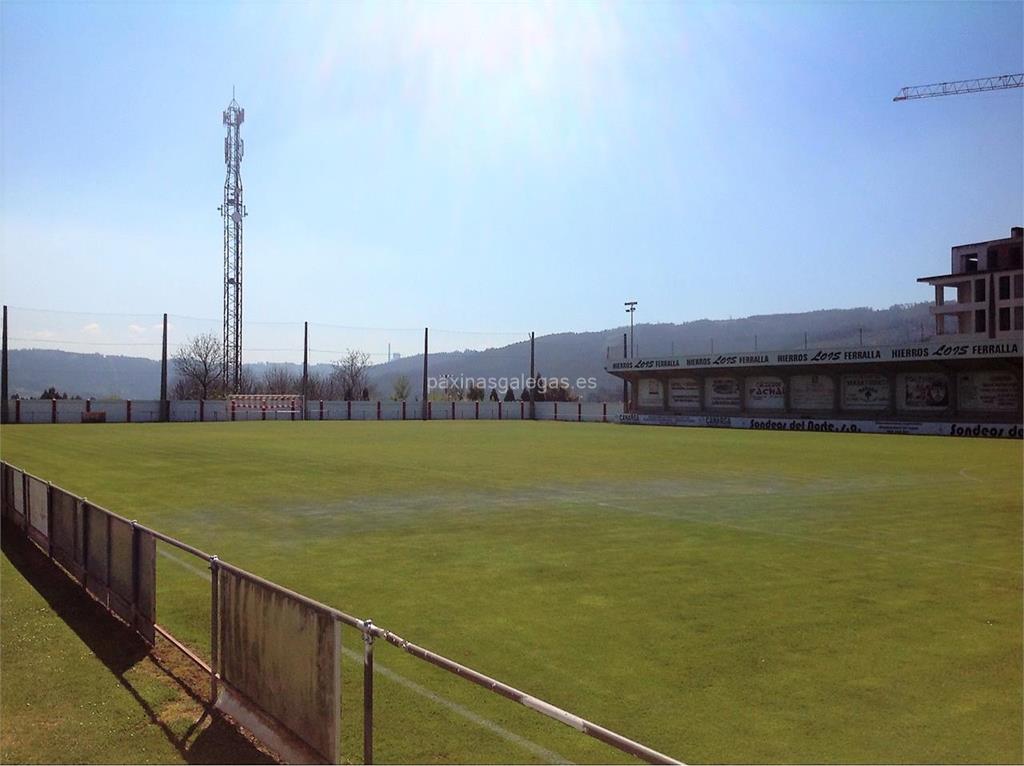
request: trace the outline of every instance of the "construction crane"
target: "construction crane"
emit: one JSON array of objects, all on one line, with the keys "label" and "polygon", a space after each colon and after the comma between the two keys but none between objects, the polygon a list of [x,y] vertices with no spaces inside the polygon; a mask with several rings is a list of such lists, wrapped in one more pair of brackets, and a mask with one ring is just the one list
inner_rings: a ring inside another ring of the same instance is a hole
[{"label": "construction crane", "polygon": [[974,93],[1024,87],[1024,73],[1019,73],[966,80],[938,83],[926,85],[903,87],[893,99],[894,102],[942,96]]}]

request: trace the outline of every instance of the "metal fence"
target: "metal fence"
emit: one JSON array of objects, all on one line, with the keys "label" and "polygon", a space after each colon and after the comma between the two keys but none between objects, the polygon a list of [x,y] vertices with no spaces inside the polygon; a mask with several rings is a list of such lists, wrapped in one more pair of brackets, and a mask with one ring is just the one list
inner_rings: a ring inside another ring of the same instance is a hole
[{"label": "metal fence", "polygon": [[[664,754],[412,642],[391,631],[284,588],[192,546],[111,512],[3,461],[0,465],[0,494],[3,518],[69,574],[87,593],[152,646],[159,634],[210,676],[210,705],[232,717],[288,763],[341,763],[341,626],[353,627],[363,638],[363,763],[374,761],[374,643],[380,639],[412,656],[579,731],[629,755],[651,763],[680,763]],[[209,573],[209,660],[205,659],[157,622],[157,541],[197,559]]]},{"label": "metal fence", "polygon": [[[487,420],[515,421],[530,419],[530,402],[522,401],[384,401],[308,401],[303,409],[300,401],[295,408],[236,408],[227,399],[212,400],[173,400],[168,403],[168,420],[172,422],[223,422],[281,420],[316,420]],[[10,404],[11,422],[16,424],[105,422],[114,423],[146,423],[160,421],[161,401],[155,400],[12,400]],[[567,422],[617,422],[624,409],[622,402],[560,402],[538,401],[533,404],[534,419]]]}]

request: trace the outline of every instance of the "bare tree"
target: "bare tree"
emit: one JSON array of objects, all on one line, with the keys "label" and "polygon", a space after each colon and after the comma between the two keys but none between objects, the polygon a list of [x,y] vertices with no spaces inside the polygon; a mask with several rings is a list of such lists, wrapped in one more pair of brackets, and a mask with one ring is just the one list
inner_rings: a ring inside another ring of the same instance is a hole
[{"label": "bare tree", "polygon": [[170,388],[170,398],[176,400],[184,400],[199,399],[198,389],[193,380],[183,377],[175,377]]},{"label": "bare tree", "polygon": [[308,375],[307,390],[307,399],[311,401],[330,399],[330,388],[327,381],[318,373],[311,370]]},{"label": "bare tree", "polygon": [[197,398],[206,399],[221,392],[224,370],[223,351],[220,338],[208,333],[190,338],[174,355],[173,360],[178,379],[175,384],[175,392],[187,392]]},{"label": "bare tree", "polygon": [[260,393],[260,387],[252,370],[246,366],[242,366],[239,374],[237,391],[240,393]]},{"label": "bare tree", "polygon": [[364,395],[369,393],[368,367],[370,358],[368,353],[352,350],[348,350],[344,358],[332,362],[333,368],[330,378],[332,395],[348,401],[361,399]]},{"label": "bare tree", "polygon": [[393,392],[391,398],[395,401],[404,401],[410,399],[411,389],[411,383],[409,378],[405,375],[401,375],[393,382]]},{"label": "bare tree", "polygon": [[293,394],[299,392],[301,385],[301,378],[284,366],[272,366],[266,370],[263,379],[262,387],[264,392],[268,394]]}]

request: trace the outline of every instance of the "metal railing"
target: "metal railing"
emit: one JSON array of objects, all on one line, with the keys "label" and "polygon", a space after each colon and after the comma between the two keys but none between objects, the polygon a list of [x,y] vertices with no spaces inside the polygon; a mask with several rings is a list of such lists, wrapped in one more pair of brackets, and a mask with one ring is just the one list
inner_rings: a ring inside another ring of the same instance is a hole
[{"label": "metal railing", "polygon": [[[59,490],[83,505],[133,526],[133,530],[146,534],[204,562],[211,572],[210,658],[208,663],[165,628],[154,621],[155,631],[200,668],[210,678],[210,706],[215,706],[218,696],[218,685],[222,683],[219,652],[219,624],[218,571],[223,570],[300,603],[313,610],[328,616],[337,623],[359,631],[363,639],[363,762],[369,764],[374,763],[374,644],[379,638],[416,658],[585,734],[631,756],[654,764],[676,764],[680,762],[654,749],[447,657],[416,644],[391,631],[376,625],[369,619],[361,619],[272,582],[168,535],[107,510],[47,482],[47,487]],[[2,510],[5,517],[16,511],[13,492],[19,488],[8,486],[14,471],[21,474],[22,507],[25,514],[23,528],[27,537],[57,564],[65,568],[53,555],[52,536],[45,540],[30,534],[27,478],[43,481],[5,461],[0,461],[0,472],[3,478]],[[84,586],[86,577],[75,579]],[[122,621],[123,616],[109,610]]]}]

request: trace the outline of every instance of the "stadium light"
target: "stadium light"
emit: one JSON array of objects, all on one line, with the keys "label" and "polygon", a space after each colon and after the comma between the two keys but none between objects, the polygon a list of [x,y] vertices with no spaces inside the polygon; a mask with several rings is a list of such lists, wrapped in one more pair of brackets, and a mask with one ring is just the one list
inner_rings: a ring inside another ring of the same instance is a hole
[{"label": "stadium light", "polygon": [[630,314],[630,358],[633,358],[634,354],[634,328],[633,315],[636,309],[637,301],[628,301],[624,303],[626,312]]}]

